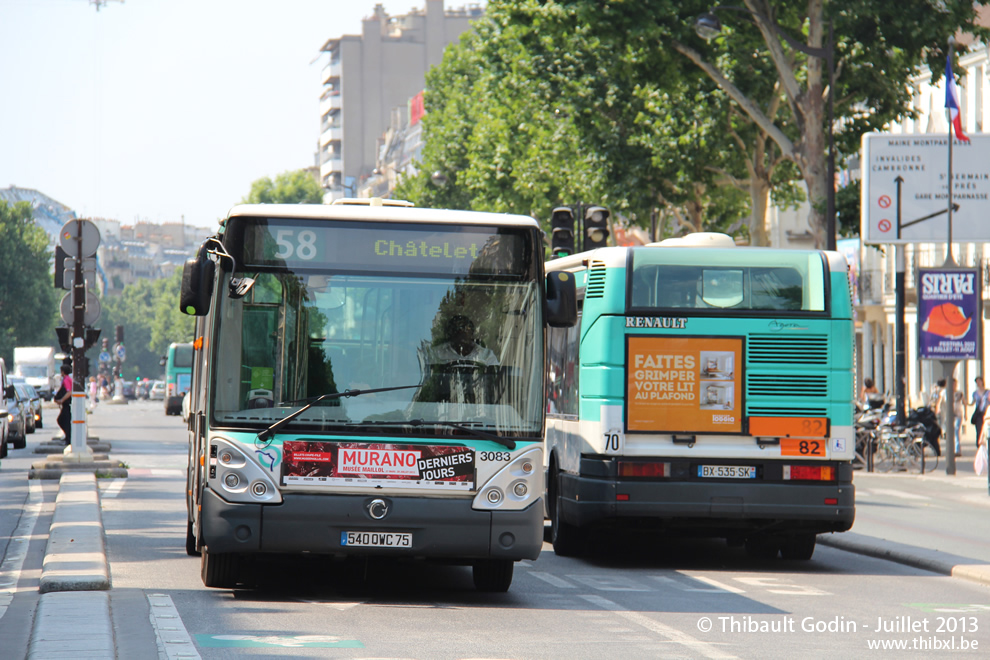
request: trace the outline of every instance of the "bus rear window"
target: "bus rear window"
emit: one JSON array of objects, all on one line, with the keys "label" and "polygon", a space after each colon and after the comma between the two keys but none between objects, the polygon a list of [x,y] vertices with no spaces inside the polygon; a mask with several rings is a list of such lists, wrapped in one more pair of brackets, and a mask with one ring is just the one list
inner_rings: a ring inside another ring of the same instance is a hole
[{"label": "bus rear window", "polygon": [[177,345],[174,350],[173,363],[172,367],[179,368],[191,368],[193,360],[193,349],[191,344],[187,344],[183,345]]},{"label": "bus rear window", "polygon": [[716,249],[670,248],[646,247],[632,250],[629,301],[632,309],[694,309],[778,312],[826,312],[825,265],[820,253],[756,250],[741,248]]}]

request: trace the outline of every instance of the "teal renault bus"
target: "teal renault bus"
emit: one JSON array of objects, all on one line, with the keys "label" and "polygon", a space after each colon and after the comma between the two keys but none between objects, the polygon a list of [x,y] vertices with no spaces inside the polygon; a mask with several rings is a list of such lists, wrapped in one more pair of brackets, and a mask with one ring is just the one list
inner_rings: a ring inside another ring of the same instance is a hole
[{"label": "teal renault bus", "polygon": [[193,343],[171,343],[164,360],[165,372],[165,389],[164,406],[166,415],[180,415],[183,399],[190,388],[191,384],[193,356]]},{"label": "teal renault bus", "polygon": [[244,205],[235,207],[184,269],[180,307],[197,318],[192,389],[190,393],[187,552],[200,555],[203,584],[221,588],[250,583],[252,559],[260,555],[311,556],[327,559],[378,556],[470,565],[479,591],[507,591],[515,562],[538,557],[544,538],[545,326],[574,324],[577,293],[569,273],[544,274],[542,233],[536,220],[523,216],[416,208],[405,202],[369,200],[331,205]]},{"label": "teal renault bus", "polygon": [[836,252],[740,247],[723,234],[697,234],[639,247],[608,247],[551,260],[546,271],[571,273],[578,286],[579,322],[571,328],[551,328],[548,341],[547,504],[555,551],[563,556],[582,553],[593,538],[617,526],[657,529],[672,533],[712,536],[743,544],[751,556],[811,559],[819,533],[848,531],[854,521],[853,322],[847,264]]}]

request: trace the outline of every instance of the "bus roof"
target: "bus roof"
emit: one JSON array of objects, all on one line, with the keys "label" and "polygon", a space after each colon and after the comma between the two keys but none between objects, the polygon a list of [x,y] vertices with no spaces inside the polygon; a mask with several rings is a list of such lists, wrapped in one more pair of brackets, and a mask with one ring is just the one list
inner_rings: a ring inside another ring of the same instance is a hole
[{"label": "bus roof", "polygon": [[234,217],[248,216],[253,217],[313,219],[318,220],[355,220],[371,222],[450,223],[452,224],[493,225],[528,227],[539,227],[537,221],[529,216],[471,211],[409,207],[387,205],[377,206],[362,204],[344,204],[334,205],[312,204],[245,204],[233,206],[228,213],[227,217],[221,224]]}]

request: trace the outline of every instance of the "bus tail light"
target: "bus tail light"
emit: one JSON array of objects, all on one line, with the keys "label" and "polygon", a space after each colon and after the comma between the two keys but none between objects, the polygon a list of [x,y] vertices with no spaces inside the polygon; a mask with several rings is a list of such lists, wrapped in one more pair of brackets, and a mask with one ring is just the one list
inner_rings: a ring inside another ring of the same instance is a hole
[{"label": "bus tail light", "polygon": [[830,481],[835,480],[835,468],[831,466],[788,465],[783,465],[783,480]]},{"label": "bus tail light", "polygon": [[664,462],[624,461],[618,461],[618,476],[623,477],[670,477],[670,462]]}]

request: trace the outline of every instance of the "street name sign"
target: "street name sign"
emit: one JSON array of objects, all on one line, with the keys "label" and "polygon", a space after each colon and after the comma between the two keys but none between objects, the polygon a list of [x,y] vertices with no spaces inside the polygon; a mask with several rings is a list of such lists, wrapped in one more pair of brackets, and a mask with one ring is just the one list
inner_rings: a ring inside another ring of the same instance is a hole
[{"label": "street name sign", "polygon": [[[945,243],[948,238],[948,134],[885,134],[869,133],[862,137],[861,235],[867,244]],[[969,134],[970,142],[953,141],[952,202],[959,207],[952,214],[952,242],[990,242],[990,161],[986,156],[990,151],[990,134]]]}]

